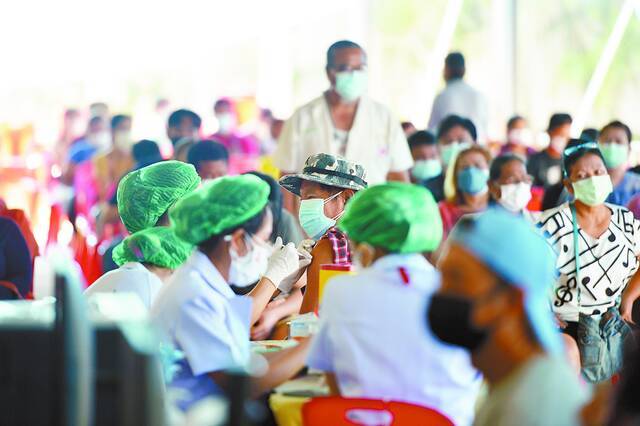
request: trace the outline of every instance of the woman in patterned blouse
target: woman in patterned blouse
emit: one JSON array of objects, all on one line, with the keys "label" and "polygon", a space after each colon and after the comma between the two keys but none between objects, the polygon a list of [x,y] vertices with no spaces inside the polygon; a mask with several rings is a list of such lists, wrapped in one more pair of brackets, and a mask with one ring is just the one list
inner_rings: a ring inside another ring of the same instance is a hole
[{"label": "woman in patterned blouse", "polygon": [[[640,294],[640,276],[637,272],[640,252],[640,222],[625,208],[604,202],[613,188],[601,153],[596,143],[573,139],[564,151],[563,162],[566,189],[574,196],[575,201],[544,212],[537,225],[557,253],[557,265],[559,276],[551,297],[551,306],[559,321],[571,359],[576,367],[581,366],[578,345],[578,314],[593,316],[605,314],[608,310],[619,309],[622,318],[630,323],[633,303]],[[577,226],[579,278],[577,272],[574,239],[574,226]],[[575,205],[576,225],[574,221],[571,204]]]}]

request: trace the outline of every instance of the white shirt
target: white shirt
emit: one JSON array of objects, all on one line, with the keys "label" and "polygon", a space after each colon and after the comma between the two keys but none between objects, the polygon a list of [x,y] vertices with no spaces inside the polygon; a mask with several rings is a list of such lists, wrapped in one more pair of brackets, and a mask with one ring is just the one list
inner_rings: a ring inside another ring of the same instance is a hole
[{"label": "white shirt", "polygon": [[429,122],[428,128],[432,131],[436,133],[441,121],[448,116],[454,114],[471,120],[476,127],[479,141],[484,141],[486,136],[488,117],[486,98],[479,92],[461,79],[457,79],[448,82],[444,90],[438,94],[434,101]]},{"label": "white shirt", "polygon": [[209,395],[222,393],[207,373],[238,368],[246,366],[250,358],[249,343],[249,327],[251,311],[251,298],[236,296],[207,256],[196,250],[182,266],[174,272],[173,276],[163,288],[152,307],[151,316],[170,343],[185,354],[179,365],[180,369],[169,385],[173,388],[187,391],[188,396],[178,403],[181,409],[188,409],[192,404]]},{"label": "white shirt", "polygon": [[559,207],[543,213],[537,225],[558,256],[556,266],[560,274],[551,294],[551,307],[564,321],[578,321],[579,312],[588,315],[603,314],[608,308],[616,306],[622,292],[638,269],[637,257],[640,253],[640,223],[628,209],[616,205],[606,204],[612,212],[612,217],[608,228],[597,240],[579,228],[580,298],[580,306],[578,304],[572,215],[568,202]]},{"label": "white shirt", "polygon": [[[341,276],[330,281],[326,287],[320,310],[320,329],[312,344],[308,361],[309,367],[335,374],[343,396],[398,400],[433,408],[445,414],[458,425],[472,424],[475,404],[481,380],[481,374],[472,367],[469,353],[463,349],[444,345],[435,338],[427,324],[427,309],[430,298],[440,285],[440,274],[420,254],[407,255],[388,255],[378,260],[370,267],[353,276]],[[410,281],[405,285],[400,272],[402,266]]]},{"label": "white shirt", "polygon": [[281,170],[287,172],[301,172],[307,158],[315,154],[324,153],[340,156],[360,164],[365,168],[367,181],[370,185],[384,183],[389,172],[407,171],[412,167],[413,161],[407,142],[399,122],[385,106],[366,97],[360,99],[352,127],[349,131],[344,156],[340,151],[340,144],[336,142],[336,135],[328,104],[324,94],[298,109],[284,125],[274,157],[275,165]]},{"label": "white shirt", "polygon": [[155,274],[151,272],[143,265],[137,262],[128,262],[117,269],[108,272],[102,276],[84,291],[84,294],[87,298],[96,293],[113,292],[121,293],[126,292],[136,294],[141,300],[146,308],[149,309],[163,285],[162,281]]}]

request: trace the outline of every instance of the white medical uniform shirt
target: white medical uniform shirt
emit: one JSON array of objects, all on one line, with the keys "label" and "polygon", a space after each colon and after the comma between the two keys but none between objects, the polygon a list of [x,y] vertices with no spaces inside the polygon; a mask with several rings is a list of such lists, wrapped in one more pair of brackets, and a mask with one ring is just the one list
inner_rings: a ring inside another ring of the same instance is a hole
[{"label": "white medical uniform shirt", "polygon": [[323,95],[298,109],[284,125],[274,157],[275,165],[284,172],[301,172],[307,158],[315,154],[324,153],[340,156],[360,164],[365,168],[367,182],[371,185],[385,182],[388,172],[408,171],[413,165],[412,157],[400,123],[385,106],[366,97],[360,99],[352,127],[348,133],[345,152],[341,152],[340,144],[335,143],[335,131],[327,101]]},{"label": "white medical uniform shirt", "polygon": [[[481,382],[481,374],[472,367],[469,353],[462,349],[444,345],[435,338],[427,324],[427,308],[431,295],[438,289],[440,282],[439,272],[420,255],[388,255],[378,260],[370,267],[353,276],[338,277],[328,283],[320,307],[320,330],[313,340],[308,361],[309,367],[335,374],[342,396],[397,400],[426,406],[437,410],[449,417],[456,425],[469,425],[473,421],[474,407]],[[408,279],[406,284],[400,267]]]},{"label": "white medical uniform shirt", "polygon": [[479,141],[483,142],[486,138],[488,119],[488,107],[485,97],[479,92],[461,79],[456,79],[448,83],[443,91],[437,95],[434,101],[428,127],[431,131],[436,132],[442,120],[448,116],[454,114],[470,119],[476,127]]},{"label": "white medical uniform shirt", "polygon": [[114,292],[119,293],[134,293],[140,298],[146,308],[149,309],[163,285],[162,281],[155,274],[151,272],[143,265],[137,262],[129,262],[124,264],[117,269],[106,273],[85,290],[84,295],[88,297],[96,293]]},{"label": "white medical uniform shirt", "polygon": [[249,329],[251,310],[251,298],[236,296],[217,269],[204,254],[196,250],[182,266],[174,272],[172,277],[159,294],[151,310],[151,317],[159,327],[171,344],[184,353],[184,357],[179,363],[180,369],[173,379],[170,386],[175,389],[183,390],[186,395],[178,404],[181,409],[187,409],[194,403],[207,396],[222,393],[207,373],[246,367],[250,358],[249,342]]}]

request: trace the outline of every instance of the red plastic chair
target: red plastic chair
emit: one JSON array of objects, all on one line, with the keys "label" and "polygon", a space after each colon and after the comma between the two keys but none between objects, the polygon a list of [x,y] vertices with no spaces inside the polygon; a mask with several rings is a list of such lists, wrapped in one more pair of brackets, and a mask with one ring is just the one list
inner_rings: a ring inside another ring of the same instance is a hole
[{"label": "red plastic chair", "polygon": [[302,407],[303,422],[304,426],[349,425],[386,426],[423,425],[438,426],[451,426],[455,424],[445,416],[437,411],[429,408],[402,402],[352,398],[332,397],[313,398]]}]

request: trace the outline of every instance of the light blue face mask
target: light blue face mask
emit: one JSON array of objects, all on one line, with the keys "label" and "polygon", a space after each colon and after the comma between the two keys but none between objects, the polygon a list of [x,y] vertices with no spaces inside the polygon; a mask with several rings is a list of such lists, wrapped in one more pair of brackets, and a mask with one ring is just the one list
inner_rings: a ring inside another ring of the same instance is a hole
[{"label": "light blue face mask", "polygon": [[482,169],[471,166],[473,167],[468,167],[458,172],[457,177],[458,188],[465,193],[473,195],[477,195],[485,192],[489,189],[487,183],[489,176],[489,171],[486,169]]},{"label": "light blue face mask", "polygon": [[355,101],[363,95],[367,86],[367,73],[363,70],[356,70],[352,71],[348,71],[336,73],[335,91],[339,94],[341,98],[348,102]]},{"label": "light blue face mask", "polygon": [[415,162],[414,166],[411,171],[413,177],[418,181],[422,181],[430,179],[439,175],[442,173],[442,165],[439,159],[430,159],[428,160],[419,160]]},{"label": "light blue face mask", "polygon": [[455,141],[447,145],[441,147],[441,154],[443,161],[445,165],[449,165],[453,161],[455,161],[455,159],[460,152],[472,146],[472,144],[468,142],[459,141]]},{"label": "light blue face mask", "polygon": [[299,220],[303,229],[308,236],[314,240],[319,240],[331,227],[335,226],[337,217],[332,219],[324,215],[324,205],[340,195],[342,191],[326,199],[310,199],[301,201],[299,211]]}]

